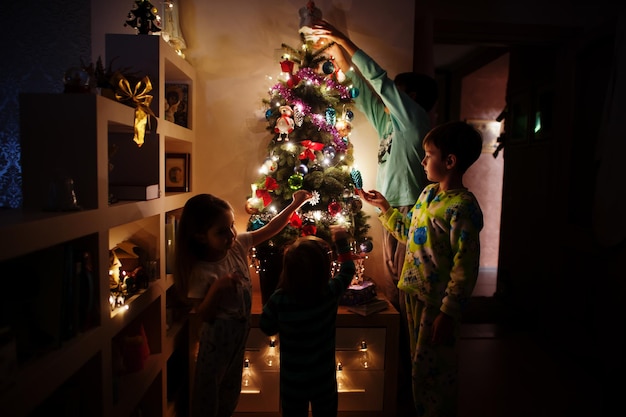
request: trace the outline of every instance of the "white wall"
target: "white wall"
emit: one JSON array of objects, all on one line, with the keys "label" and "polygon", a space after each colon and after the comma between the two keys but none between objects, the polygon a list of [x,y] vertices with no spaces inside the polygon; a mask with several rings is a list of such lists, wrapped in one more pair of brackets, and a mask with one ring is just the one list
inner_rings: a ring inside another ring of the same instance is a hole
[{"label": "white wall", "polygon": [[[198,155],[196,165],[198,178],[193,191],[212,193],[229,201],[236,209],[236,222],[239,229],[244,231],[248,217],[243,207],[250,192],[250,184],[257,179],[257,171],[266,156],[266,147],[271,136],[267,133],[262,100],[271,83],[267,78],[276,76],[280,71],[276,52],[283,43],[296,48],[300,46],[298,31],[299,18],[298,10],[306,4],[306,0],[231,0],[227,1],[179,0],[180,23],[188,48],[185,52],[187,60],[196,68],[198,74],[196,96],[198,114],[194,116]],[[322,11],[325,18],[344,31],[387,70],[391,76],[412,69],[414,0],[398,0],[381,4],[380,0],[319,0],[315,3]],[[132,5],[129,0],[111,0],[107,2],[92,1],[92,47],[94,60],[99,56],[104,56],[104,33],[133,33],[133,29],[122,26]],[[354,128],[351,137],[355,150],[355,160],[362,172],[365,188],[374,188],[378,145],[376,134],[361,114],[355,110]],[[374,241],[374,248],[366,265],[366,274],[375,279],[382,265],[380,238],[381,227],[372,208],[365,205],[365,209],[371,216],[371,235]],[[154,5],[160,9],[160,1],[153,1]]]}]

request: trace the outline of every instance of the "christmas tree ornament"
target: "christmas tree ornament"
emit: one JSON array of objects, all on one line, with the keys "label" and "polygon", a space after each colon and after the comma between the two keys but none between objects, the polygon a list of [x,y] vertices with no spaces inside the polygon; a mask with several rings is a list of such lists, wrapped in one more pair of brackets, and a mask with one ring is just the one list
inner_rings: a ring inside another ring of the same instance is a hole
[{"label": "christmas tree ornament", "polygon": [[314,1],[308,1],[306,5],[299,9],[299,14],[300,18],[299,27],[300,27],[299,32],[304,38],[307,42],[318,42],[319,37],[313,34],[313,27],[316,21],[322,20],[322,11],[316,7]]},{"label": "christmas tree ornament", "polygon": [[256,205],[255,201],[259,199],[254,198],[250,198],[246,201],[245,208],[246,213],[251,214],[258,214],[260,210],[256,206]]},{"label": "christmas tree ornament", "polygon": [[271,198],[270,192],[276,190],[279,186],[276,180],[270,176],[265,176],[264,186],[261,188],[256,188],[255,193],[256,197],[262,199],[263,203],[263,207],[267,207],[272,201],[272,196]]},{"label": "christmas tree ornament", "polygon": [[281,116],[277,119],[275,127],[274,132],[278,134],[277,141],[279,142],[284,140],[287,141],[289,140],[288,134],[292,132],[295,127],[295,123],[292,117],[293,112],[290,106],[281,106],[279,109]]},{"label": "christmas tree ornament", "polygon": [[302,111],[299,106],[295,106],[294,109],[294,120],[295,124],[297,127],[301,127],[304,121],[304,117],[305,115]]},{"label": "christmas tree ornament", "polygon": [[245,209],[247,213],[252,215],[254,214],[258,214],[263,207],[264,207],[264,203],[262,199],[258,197],[256,192],[258,188],[256,184],[251,184],[251,197],[246,200]]},{"label": "christmas tree ornament", "polygon": [[345,138],[349,136],[352,130],[352,124],[348,121],[344,119],[339,119],[335,125],[335,127],[337,131],[342,138]]},{"label": "christmas tree ornament", "polygon": [[321,151],[324,147],[324,143],[314,142],[310,140],[304,140],[299,143],[306,148],[301,152],[299,156],[299,160],[305,160],[307,159],[312,161],[316,159],[314,151]]},{"label": "christmas tree ornament", "polygon": [[328,213],[333,217],[337,215],[342,212],[343,207],[340,203],[336,201],[332,201],[328,206]]},{"label": "christmas tree ornament", "polygon": [[276,161],[272,158],[267,158],[264,162],[263,166],[268,173],[272,173],[276,171],[278,167],[277,161]]},{"label": "christmas tree ornament", "polygon": [[306,165],[302,164],[297,164],[294,168],[294,173],[297,174],[304,176],[305,175],[308,173],[308,168]]},{"label": "christmas tree ornament", "polygon": [[363,184],[362,177],[360,171],[354,168],[351,169],[350,175],[354,184],[355,188],[359,190],[363,188]]},{"label": "christmas tree ornament", "polygon": [[313,224],[307,224],[303,225],[301,230],[302,236],[313,236],[317,234],[317,227]]},{"label": "christmas tree ornament", "polygon": [[341,83],[343,83],[345,82],[347,77],[346,76],[344,72],[340,69],[337,72],[337,81]]},{"label": "christmas tree ornament", "polygon": [[310,167],[309,168],[309,172],[323,172],[324,170],[323,166],[316,162]]},{"label": "christmas tree ornament", "polygon": [[329,146],[324,147],[323,152],[324,157],[329,160],[333,160],[334,159],[336,155],[336,151],[334,147],[331,145],[327,145]]},{"label": "christmas tree ornament", "polygon": [[344,117],[347,121],[351,122],[354,118],[354,114],[352,110],[351,109],[347,109],[345,112],[345,116]]},{"label": "christmas tree ornament", "polygon": [[353,196],[351,200],[350,201],[350,208],[351,212],[356,214],[357,213],[362,210],[363,206],[362,200],[357,196]]},{"label": "christmas tree ornament", "polygon": [[326,112],[325,110],[326,123],[331,126],[334,126],[336,122],[336,110],[332,107],[327,107]]},{"label": "christmas tree ornament", "polygon": [[294,62],[287,59],[286,59],[282,61],[281,60],[280,65],[282,72],[288,73],[290,76],[293,72],[294,66],[295,65]]},{"label": "christmas tree ornament", "polygon": [[273,113],[272,109],[267,109],[265,113],[265,116],[266,120],[269,120]]},{"label": "christmas tree ornament", "polygon": [[360,93],[358,88],[354,87],[352,87],[351,89],[350,87],[349,93],[351,98],[355,98],[358,97],[359,93]]},{"label": "christmas tree ornament", "polygon": [[288,180],[288,184],[290,189],[294,190],[294,191],[302,188],[303,180],[303,176],[299,174],[295,174],[291,176],[290,176]]},{"label": "christmas tree ornament", "polygon": [[289,223],[290,226],[294,228],[299,229],[302,227],[303,222],[301,218],[297,213],[298,212],[294,212],[290,218]]},{"label": "christmas tree ornament", "polygon": [[364,253],[368,253],[372,251],[373,249],[373,244],[371,240],[369,239],[364,239],[366,240],[361,241],[359,245],[359,247],[360,251]]},{"label": "christmas tree ornament", "polygon": [[335,70],[335,67],[332,61],[328,60],[322,65],[322,69],[324,73],[328,75],[332,74]]},{"label": "christmas tree ornament", "polygon": [[313,192],[312,190],[312,196],[309,200],[309,204],[313,206],[317,205],[319,203],[320,199],[320,194],[318,191],[314,190]]},{"label": "christmas tree ornament", "polygon": [[284,60],[280,62],[281,70],[281,74],[280,79],[287,83],[287,85],[291,88],[295,87],[299,82],[300,80],[300,77],[293,73],[295,63],[289,59],[289,55],[283,55]]},{"label": "christmas tree ornament", "polygon": [[255,218],[251,223],[251,230],[256,230],[264,226],[266,224],[259,218]]}]

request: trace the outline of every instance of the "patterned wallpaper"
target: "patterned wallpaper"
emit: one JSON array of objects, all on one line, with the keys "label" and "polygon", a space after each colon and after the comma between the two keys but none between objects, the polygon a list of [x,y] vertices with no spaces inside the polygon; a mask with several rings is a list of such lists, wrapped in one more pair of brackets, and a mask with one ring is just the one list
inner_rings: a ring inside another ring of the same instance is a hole
[{"label": "patterned wallpaper", "polygon": [[[90,37],[91,19],[90,1],[80,0],[61,0],[54,2],[39,0],[32,0],[27,3],[17,1],[3,2],[0,24],[3,30],[2,62],[0,66],[0,208],[18,208],[22,205],[21,182],[19,120],[19,94],[23,92],[61,93],[63,89],[62,77],[67,68],[80,65],[81,59],[87,64],[91,59],[91,41]],[[33,123],[37,123],[37,114],[31,115]],[[54,140],[54,137],[45,137],[40,140]]]}]

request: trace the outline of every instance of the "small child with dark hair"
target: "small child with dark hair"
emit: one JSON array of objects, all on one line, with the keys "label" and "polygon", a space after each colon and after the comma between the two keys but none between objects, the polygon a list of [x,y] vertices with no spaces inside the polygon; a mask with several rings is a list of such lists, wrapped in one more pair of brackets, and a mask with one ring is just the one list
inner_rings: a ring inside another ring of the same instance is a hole
[{"label": "small child with dark hair", "polygon": [[284,255],[282,272],[278,286],[265,305],[260,320],[260,329],[268,335],[280,334],[280,382],[282,417],[307,417],[310,403],[313,417],[332,417],[337,415],[338,401],[335,361],[336,318],[339,300],[349,285],[355,273],[355,266],[348,241],[349,235],[345,228],[334,225],[331,229],[338,253],[338,260],[341,264],[339,271],[335,276],[331,276],[332,257],[333,251],[325,241],[314,236],[301,237],[287,249]]},{"label": "small child with dark hair", "polygon": [[421,416],[457,416],[457,343],[462,313],[470,298],[478,277],[480,253],[479,233],[483,227],[483,215],[476,197],[463,185],[464,172],[479,158],[482,148],[482,137],[474,127],[464,122],[448,122],[432,129],[422,141],[425,154],[422,164],[428,179],[434,183],[426,186],[412,209],[405,215],[391,206],[382,194],[375,190],[359,192],[363,199],[381,210],[379,218],[383,225],[398,240],[406,243],[407,250],[398,286],[405,294],[412,363],[413,395],[417,412]]}]

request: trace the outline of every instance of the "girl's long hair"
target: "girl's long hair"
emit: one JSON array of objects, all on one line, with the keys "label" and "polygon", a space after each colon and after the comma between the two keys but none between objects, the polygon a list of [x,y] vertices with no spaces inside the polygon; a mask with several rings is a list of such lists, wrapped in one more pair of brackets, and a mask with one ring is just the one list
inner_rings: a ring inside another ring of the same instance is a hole
[{"label": "girl's long hair", "polygon": [[233,210],[228,202],[210,194],[199,194],[190,198],[186,203],[177,226],[175,242],[174,271],[174,281],[177,292],[183,300],[188,301],[187,296],[189,288],[189,281],[193,268],[197,261],[204,259],[209,249],[201,236],[205,235],[222,213]]},{"label": "girl's long hair", "polygon": [[314,236],[307,236],[300,238],[287,248],[284,254],[283,265],[278,285],[279,288],[299,302],[310,305],[322,298],[328,290],[328,282],[331,277],[331,263],[332,251],[329,245],[323,240]]}]

